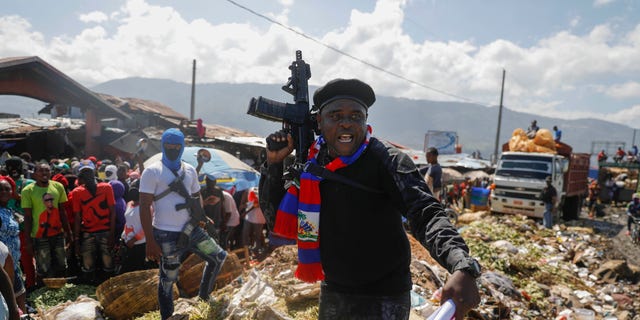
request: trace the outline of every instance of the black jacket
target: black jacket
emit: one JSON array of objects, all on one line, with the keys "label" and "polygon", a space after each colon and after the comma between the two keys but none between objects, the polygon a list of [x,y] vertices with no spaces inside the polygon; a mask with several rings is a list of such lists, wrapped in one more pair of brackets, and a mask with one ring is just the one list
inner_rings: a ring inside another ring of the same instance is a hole
[{"label": "black jacket", "polygon": [[[432,197],[423,178],[410,158],[398,150],[372,138],[366,151],[352,164],[335,172],[375,189],[382,190],[382,194],[373,193],[339,182],[325,179],[320,183],[321,195],[321,207],[319,236],[321,259],[328,289],[341,292],[380,295],[397,294],[411,289],[410,271],[411,251],[402,220],[402,215],[408,219],[411,233],[431,254],[441,265],[451,272],[455,270],[456,263],[468,256],[468,247],[447,218],[440,203]],[[275,219],[275,212],[285,192],[282,164],[264,167],[260,182],[261,206],[271,228]]]}]

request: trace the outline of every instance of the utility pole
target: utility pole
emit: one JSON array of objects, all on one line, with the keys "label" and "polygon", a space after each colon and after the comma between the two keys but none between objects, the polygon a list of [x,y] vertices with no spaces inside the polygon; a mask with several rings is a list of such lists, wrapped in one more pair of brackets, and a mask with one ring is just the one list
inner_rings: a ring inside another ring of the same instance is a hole
[{"label": "utility pole", "polygon": [[494,153],[492,163],[493,164],[495,165],[497,163],[497,159],[499,146],[500,141],[499,140],[500,137],[501,121],[503,105],[503,101],[504,87],[506,71],[503,69],[502,85],[501,92],[499,109],[497,127],[497,131],[496,136]]},{"label": "utility pole", "polygon": [[191,93],[190,116],[190,120],[192,121],[194,120],[195,104],[195,85],[196,65],[196,61],[197,60],[193,59],[192,82]]},{"label": "utility pole", "polygon": [[636,129],[634,129],[633,134],[632,143],[631,145],[633,146],[637,144],[635,144],[636,134]]}]

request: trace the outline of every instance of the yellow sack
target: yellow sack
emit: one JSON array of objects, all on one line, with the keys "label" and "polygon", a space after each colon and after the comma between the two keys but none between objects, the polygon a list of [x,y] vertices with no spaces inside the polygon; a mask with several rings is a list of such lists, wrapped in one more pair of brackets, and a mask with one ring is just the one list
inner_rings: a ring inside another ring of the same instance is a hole
[{"label": "yellow sack", "polygon": [[524,130],[520,128],[516,128],[513,132],[508,144],[509,146],[509,150],[512,151],[519,151],[526,152],[528,147],[528,142],[529,140]]},{"label": "yellow sack", "polygon": [[555,146],[555,142],[553,138],[553,135],[550,130],[546,129],[539,129],[536,134],[536,135],[533,140],[536,145],[544,147],[551,150],[555,152],[556,148]]},{"label": "yellow sack", "polygon": [[540,129],[538,130],[534,139],[529,139],[526,134],[525,130],[518,128],[513,131],[511,138],[508,143],[510,151],[528,152],[545,153],[556,153],[556,148],[552,133],[547,129]]}]

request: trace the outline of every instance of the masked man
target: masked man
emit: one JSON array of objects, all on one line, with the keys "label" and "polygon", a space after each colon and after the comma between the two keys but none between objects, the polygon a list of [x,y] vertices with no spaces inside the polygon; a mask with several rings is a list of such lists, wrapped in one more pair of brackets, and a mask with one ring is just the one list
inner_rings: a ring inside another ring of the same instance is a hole
[{"label": "masked man", "polygon": [[[158,293],[161,317],[167,320],[174,312],[172,288],[177,279],[182,256],[188,251],[196,253],[206,261],[198,296],[207,302],[219,271],[228,254],[198,225],[198,210],[202,211],[202,204],[200,196],[200,186],[195,168],[181,160],[185,145],[183,132],[176,128],[166,129],[162,136],[162,159],[145,168],[140,179],[140,217],[146,240],[146,255],[149,260],[160,262],[160,277]],[[154,209],[153,218],[151,214],[152,204]]]}]

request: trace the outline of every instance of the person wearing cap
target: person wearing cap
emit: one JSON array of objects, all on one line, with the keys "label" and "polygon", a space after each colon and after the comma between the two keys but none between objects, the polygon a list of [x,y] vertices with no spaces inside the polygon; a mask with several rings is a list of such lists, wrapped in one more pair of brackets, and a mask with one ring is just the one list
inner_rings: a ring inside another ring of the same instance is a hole
[{"label": "person wearing cap", "polygon": [[552,177],[548,175],[545,179],[546,185],[541,191],[540,198],[544,204],[545,208],[543,215],[543,224],[545,228],[552,228],[553,224],[553,216],[557,210],[557,192],[555,188],[552,184]]},{"label": "person wearing cap", "polygon": [[[81,256],[81,281],[92,284],[98,284],[112,275],[114,270],[113,258],[111,253],[113,248],[116,235],[116,220],[114,192],[110,184],[103,182],[97,182],[95,176],[95,165],[90,159],[84,159],[80,163],[77,179],[78,186],[73,190],[72,203],[75,218],[74,223],[75,244],[76,255]],[[99,257],[101,261],[102,272],[96,272],[96,261]]]},{"label": "person wearing cap", "polygon": [[47,162],[36,163],[34,174],[35,182],[23,188],[21,194],[21,205],[25,213],[24,227],[26,231],[30,231],[29,236],[25,237],[25,248],[35,256],[37,281],[47,277],[65,276],[67,266],[65,245],[72,242],[72,232],[63,205],[68,199],[63,185],[56,181],[51,180],[51,168]]},{"label": "person wearing cap", "polygon": [[[270,239],[281,242],[285,239],[298,244],[298,266],[295,277],[307,282],[322,281],[319,308],[319,319],[409,319],[412,285],[410,272],[411,252],[402,217],[407,218],[412,235],[429,251],[434,258],[452,274],[442,290],[442,302],[452,298],[456,305],[456,319],[461,320],[467,312],[479,303],[480,296],[475,282],[481,271],[478,262],[469,256],[469,249],[455,227],[451,225],[439,201],[432,196],[423,177],[408,156],[392,146],[371,136],[372,130],[367,121],[369,109],[375,101],[375,94],[370,86],[358,79],[335,79],[315,91],[313,98],[313,108],[321,134],[310,147],[306,168],[320,167],[324,172],[320,177],[305,170],[289,188],[285,189],[283,180],[284,160],[294,149],[293,137],[280,131],[266,137],[277,144],[287,143],[281,150],[267,150],[267,161],[261,168],[260,203],[272,229]],[[325,171],[331,171],[344,179],[329,176]]]},{"label": "person wearing cap", "polygon": [[[146,167],[141,175],[139,192],[140,198],[140,217],[146,240],[146,258],[160,263],[160,271],[158,287],[158,296],[161,318],[166,319],[172,316],[174,310],[173,299],[173,285],[177,280],[179,268],[184,254],[192,252],[198,255],[206,262],[199,288],[198,297],[208,302],[216,278],[227,256],[226,252],[199,226],[191,223],[191,212],[183,205],[187,201],[186,197],[197,198],[201,206],[200,187],[197,173],[193,166],[181,160],[185,145],[184,134],[177,128],[171,128],[164,131],[161,138],[162,158]],[[177,190],[169,187],[173,182],[181,183],[189,194],[183,195],[181,190]],[[152,205],[154,212],[152,217],[151,212]]]},{"label": "person wearing cap", "polygon": [[439,200],[441,199],[442,181],[442,169],[438,161],[438,150],[433,147],[429,147],[426,153],[427,162],[430,164],[425,175],[425,179],[434,197]]}]

